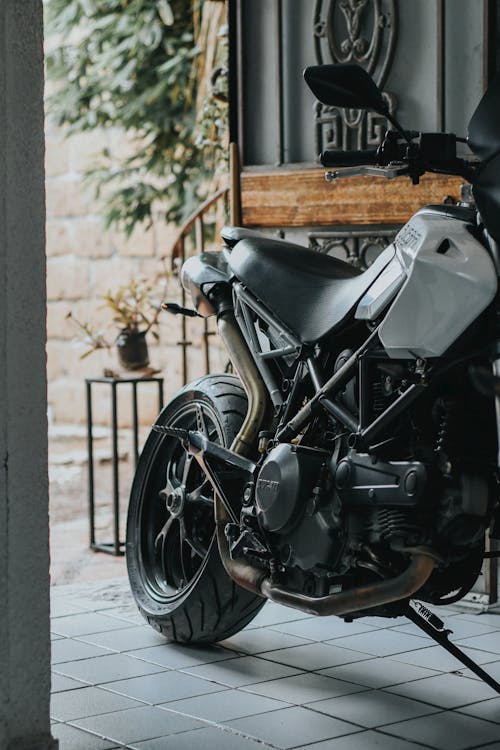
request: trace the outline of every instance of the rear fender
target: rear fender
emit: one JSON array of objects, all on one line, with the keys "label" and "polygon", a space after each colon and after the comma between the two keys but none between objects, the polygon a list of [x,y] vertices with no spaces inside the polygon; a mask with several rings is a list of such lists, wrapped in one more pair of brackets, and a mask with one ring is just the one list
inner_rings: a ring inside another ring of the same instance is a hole
[{"label": "rear fender", "polygon": [[217,252],[204,252],[185,261],[182,267],[181,279],[184,289],[191,295],[196,311],[205,318],[217,314],[209,297],[210,291],[216,285],[225,284],[230,286],[230,274],[224,252]]}]

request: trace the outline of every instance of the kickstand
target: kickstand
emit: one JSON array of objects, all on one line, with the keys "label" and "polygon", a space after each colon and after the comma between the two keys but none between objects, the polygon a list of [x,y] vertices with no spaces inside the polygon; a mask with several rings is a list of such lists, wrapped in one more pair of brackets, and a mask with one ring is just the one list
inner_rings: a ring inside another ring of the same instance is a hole
[{"label": "kickstand", "polygon": [[453,632],[445,627],[443,621],[422,604],[416,601],[409,602],[408,608],[405,614],[408,618],[431,638],[457,659],[494,690],[500,694],[500,685],[493,677],[488,674],[475,662],[457,646],[449,640],[448,635]]}]

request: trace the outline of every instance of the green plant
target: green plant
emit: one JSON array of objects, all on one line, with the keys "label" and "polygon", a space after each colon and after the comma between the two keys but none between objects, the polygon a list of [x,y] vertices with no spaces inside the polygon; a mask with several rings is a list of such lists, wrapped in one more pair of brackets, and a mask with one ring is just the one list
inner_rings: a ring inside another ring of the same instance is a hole
[{"label": "green plant", "polygon": [[[138,222],[151,223],[156,211],[162,210],[167,221],[182,222],[218,183],[225,168],[227,91],[225,81],[227,39],[223,32],[224,4],[217,0],[47,0],[46,22],[48,33],[47,76],[55,85],[55,91],[47,100],[48,113],[71,134],[103,127],[120,127],[133,138],[138,147],[131,156],[118,160],[112,152],[103,152],[101,165],[89,173],[103,207],[107,222],[130,233]],[[214,88],[209,82],[215,67],[222,72]],[[55,40],[50,50],[50,36]]]},{"label": "green plant", "polygon": [[[105,304],[113,313],[113,322],[119,326],[121,330],[133,333],[141,331],[148,332],[158,324],[158,320],[161,309],[161,302],[152,297],[153,289],[146,281],[133,280],[127,285],[121,287],[113,293],[108,291],[104,298]],[[157,333],[154,329],[151,334],[158,339]]]},{"label": "green plant", "polygon": [[159,340],[158,329],[162,300],[158,295],[158,289],[144,279],[138,280],[133,279],[127,284],[119,287],[115,292],[108,291],[104,296],[102,308],[108,308],[112,315],[112,324],[117,330],[114,340],[110,340],[104,331],[97,330],[93,323],[79,321],[71,311],[66,317],[74,322],[88,348],[79,358],[83,359],[99,349],[111,349],[117,338],[123,332],[129,333],[150,332],[154,339]]}]

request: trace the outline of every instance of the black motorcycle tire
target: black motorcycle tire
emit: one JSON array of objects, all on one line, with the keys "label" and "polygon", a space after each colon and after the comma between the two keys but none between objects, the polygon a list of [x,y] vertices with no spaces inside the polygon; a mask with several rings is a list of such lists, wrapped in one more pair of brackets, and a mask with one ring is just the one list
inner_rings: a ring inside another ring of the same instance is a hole
[{"label": "black motorcycle tire", "polygon": [[[126,530],[126,560],[131,590],[140,612],[150,625],[170,641],[186,643],[213,643],[227,638],[244,628],[262,608],[266,600],[239,587],[227,574],[220,559],[215,532],[212,492],[195,460],[187,457],[178,439],[151,431],[141,454],[131,491]],[[203,429],[209,438],[228,447],[239,430],[246,414],[247,398],[239,379],[233,375],[209,375],[185,386],[162,411],[157,420],[158,424],[193,429]],[[183,521],[167,510],[163,495],[159,494],[166,477],[171,477],[165,486],[170,490],[180,474],[187,475],[181,514]],[[199,488],[186,491],[196,483]],[[198,501],[188,502],[192,497],[198,497]],[[205,489],[202,497],[200,487]]]}]

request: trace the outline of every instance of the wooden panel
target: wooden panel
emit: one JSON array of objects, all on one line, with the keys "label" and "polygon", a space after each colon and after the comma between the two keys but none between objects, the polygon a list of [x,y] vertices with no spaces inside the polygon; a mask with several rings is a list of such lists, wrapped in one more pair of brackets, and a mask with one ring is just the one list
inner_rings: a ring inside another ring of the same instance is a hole
[{"label": "wooden panel", "polygon": [[424,175],[419,186],[413,186],[407,176],[392,180],[370,177],[356,177],[340,180],[333,184],[325,182],[323,169],[305,169],[299,171],[283,170],[268,172],[242,172],[241,178],[243,226],[275,226],[294,227],[315,225],[375,224],[382,223],[403,223],[422,206],[430,204],[440,204],[448,194],[458,200],[463,179],[441,175]]}]

